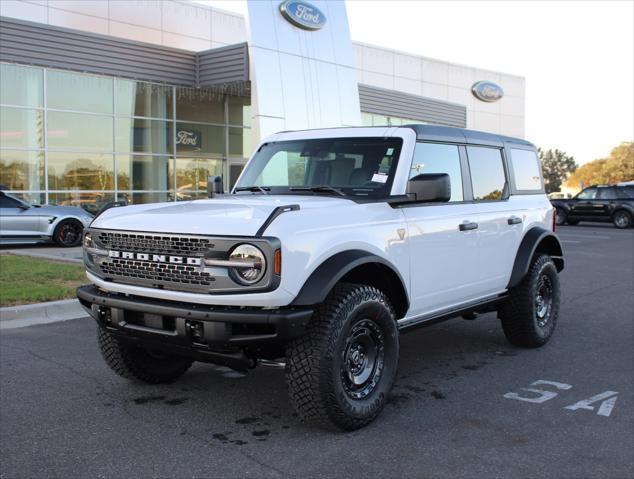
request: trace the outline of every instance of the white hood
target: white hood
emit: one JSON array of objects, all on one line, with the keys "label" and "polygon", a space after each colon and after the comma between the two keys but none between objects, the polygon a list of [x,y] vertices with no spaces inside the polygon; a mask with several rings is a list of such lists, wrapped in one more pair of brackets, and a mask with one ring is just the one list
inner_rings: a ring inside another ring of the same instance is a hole
[{"label": "white hood", "polygon": [[96,228],[132,231],[229,236],[254,236],[258,230],[276,207],[296,204],[300,205],[300,209],[327,208],[353,204],[351,200],[320,196],[286,195],[224,195],[216,198],[186,202],[151,204],[111,208],[95,219],[91,226]]}]

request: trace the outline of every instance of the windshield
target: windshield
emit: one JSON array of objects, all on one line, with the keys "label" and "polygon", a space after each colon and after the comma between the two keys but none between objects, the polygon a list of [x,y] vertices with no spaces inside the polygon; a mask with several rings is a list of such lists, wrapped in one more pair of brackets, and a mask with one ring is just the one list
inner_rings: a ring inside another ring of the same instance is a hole
[{"label": "windshield", "polygon": [[402,143],[402,138],[333,138],[275,142],[264,144],[249,163],[233,192],[249,191],[255,193],[286,194],[294,194],[303,193],[381,197],[389,195]]}]

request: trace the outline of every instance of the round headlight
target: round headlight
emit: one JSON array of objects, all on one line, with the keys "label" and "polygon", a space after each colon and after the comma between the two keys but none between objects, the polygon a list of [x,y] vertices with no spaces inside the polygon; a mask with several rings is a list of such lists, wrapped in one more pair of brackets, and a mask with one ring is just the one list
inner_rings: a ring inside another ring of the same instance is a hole
[{"label": "round headlight", "polygon": [[264,275],[266,267],[266,260],[264,254],[256,247],[250,244],[241,244],[232,250],[229,259],[231,262],[244,263],[244,266],[232,266],[231,269],[232,274],[237,281],[245,285],[250,285],[259,281]]}]

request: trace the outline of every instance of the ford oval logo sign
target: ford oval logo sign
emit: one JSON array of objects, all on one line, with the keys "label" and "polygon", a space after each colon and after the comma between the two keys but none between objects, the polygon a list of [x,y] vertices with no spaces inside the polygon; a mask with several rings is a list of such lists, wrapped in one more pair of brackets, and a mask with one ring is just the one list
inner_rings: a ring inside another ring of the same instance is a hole
[{"label": "ford oval logo sign", "polygon": [[499,100],[504,96],[504,92],[502,88],[498,85],[490,81],[479,81],[472,86],[472,92],[474,96],[482,101],[489,102],[494,102]]},{"label": "ford oval logo sign", "polygon": [[298,0],[286,0],[280,4],[279,9],[284,18],[294,25],[300,28],[313,31],[321,29],[326,24],[326,17],[318,8],[307,2]]}]

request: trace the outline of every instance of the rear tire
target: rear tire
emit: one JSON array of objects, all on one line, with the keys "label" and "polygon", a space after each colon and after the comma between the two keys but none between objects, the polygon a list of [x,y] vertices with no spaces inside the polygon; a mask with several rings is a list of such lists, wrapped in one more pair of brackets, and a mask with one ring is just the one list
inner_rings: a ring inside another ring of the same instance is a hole
[{"label": "rear tire", "polygon": [[498,309],[498,315],[501,321],[504,333],[509,342],[517,346],[532,348],[540,347],[547,343],[555,330],[560,306],[560,288],[557,270],[549,255],[539,255],[534,259],[528,272],[520,284],[511,289],[509,298]]},{"label": "rear tire", "polygon": [[632,227],[632,217],[629,212],[624,210],[620,210],[615,212],[613,216],[613,223],[616,228],[622,229],[626,229]]},{"label": "rear tire", "polygon": [[300,417],[304,420],[330,429],[353,430],[366,426],[379,415],[386,403],[396,377],[399,353],[399,336],[394,312],[386,296],[375,287],[353,284],[341,284],[336,286],[324,303],[317,308],[304,335],[290,343],[287,348],[286,380],[292,404]]},{"label": "rear tire", "polygon": [[53,234],[53,239],[58,246],[65,247],[72,247],[77,246],[82,242],[83,225],[80,221],[73,219],[67,219],[60,222],[56,227]]},{"label": "rear tire", "polygon": [[191,360],[184,358],[160,354],[151,353],[144,349],[136,346],[121,343],[108,332],[102,328],[98,326],[98,343],[104,359],[110,368],[119,375],[127,379],[135,379],[150,384],[171,383],[180,377],[193,365]]}]

